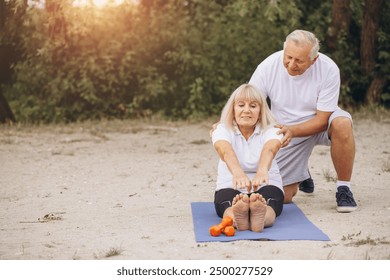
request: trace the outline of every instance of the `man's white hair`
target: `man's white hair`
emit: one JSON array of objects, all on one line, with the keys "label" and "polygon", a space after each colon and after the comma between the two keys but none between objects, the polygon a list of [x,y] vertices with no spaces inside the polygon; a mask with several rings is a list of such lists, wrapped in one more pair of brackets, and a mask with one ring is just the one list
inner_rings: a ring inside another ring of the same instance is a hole
[{"label": "man's white hair", "polygon": [[299,46],[303,46],[308,44],[312,46],[310,53],[310,59],[313,60],[317,57],[320,47],[320,42],[316,36],[312,33],[308,31],[302,30],[296,30],[287,35],[286,39],[284,43],[284,49],[285,47],[287,42],[290,41],[294,42],[295,44]]}]

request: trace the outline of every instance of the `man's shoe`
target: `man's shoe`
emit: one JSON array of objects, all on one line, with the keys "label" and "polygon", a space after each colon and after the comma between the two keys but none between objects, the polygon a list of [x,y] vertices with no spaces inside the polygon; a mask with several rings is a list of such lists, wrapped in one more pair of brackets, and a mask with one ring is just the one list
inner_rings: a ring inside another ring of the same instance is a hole
[{"label": "man's shoe", "polygon": [[353,197],[353,195],[349,188],[346,186],[339,186],[337,189],[336,195],[337,207],[337,211],[341,213],[347,213],[355,211],[357,207],[357,205]]},{"label": "man's shoe", "polygon": [[304,192],[307,193],[313,193],[314,189],[314,182],[311,177],[303,181],[299,184],[299,190]]}]

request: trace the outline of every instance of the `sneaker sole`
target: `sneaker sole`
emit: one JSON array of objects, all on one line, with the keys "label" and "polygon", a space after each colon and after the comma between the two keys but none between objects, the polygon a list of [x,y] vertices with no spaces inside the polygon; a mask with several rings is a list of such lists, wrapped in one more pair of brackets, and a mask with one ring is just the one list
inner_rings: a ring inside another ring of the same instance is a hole
[{"label": "sneaker sole", "polygon": [[345,207],[337,207],[337,211],[340,213],[349,213],[354,211],[358,208],[356,207],[347,207],[343,206]]},{"label": "sneaker sole", "polygon": [[298,193],[304,197],[310,197],[315,196],[315,195],[314,191],[313,193],[309,193],[301,191]]},{"label": "sneaker sole", "polygon": [[298,189],[300,190],[298,191],[308,194],[312,194],[314,191],[314,189],[309,191],[307,190]]}]

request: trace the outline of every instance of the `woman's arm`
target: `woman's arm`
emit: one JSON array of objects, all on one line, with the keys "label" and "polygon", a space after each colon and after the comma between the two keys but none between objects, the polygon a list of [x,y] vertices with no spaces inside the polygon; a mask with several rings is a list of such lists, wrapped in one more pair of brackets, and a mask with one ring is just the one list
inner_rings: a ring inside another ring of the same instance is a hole
[{"label": "woman's arm", "polygon": [[231,144],[227,141],[223,140],[219,140],[215,142],[214,146],[216,150],[222,161],[224,161],[226,164],[233,177],[233,188],[235,189],[239,188],[240,189],[247,189],[249,193],[251,189],[251,181],[242,169],[237,158],[236,154],[233,149]]},{"label": "woman's arm", "polygon": [[277,139],[271,139],[265,143],[260,156],[259,164],[256,175],[252,181],[252,185],[255,192],[262,184],[264,184],[268,185],[269,184],[268,173],[271,167],[273,159],[274,159],[281,146],[281,141]]}]

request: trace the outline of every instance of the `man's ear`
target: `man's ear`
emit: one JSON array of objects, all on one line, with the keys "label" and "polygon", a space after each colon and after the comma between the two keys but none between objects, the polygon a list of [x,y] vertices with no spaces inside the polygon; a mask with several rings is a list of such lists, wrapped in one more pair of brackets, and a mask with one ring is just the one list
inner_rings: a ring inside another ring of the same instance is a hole
[{"label": "man's ear", "polygon": [[313,59],[311,64],[314,64],[317,59],[318,59],[319,55],[318,55]]}]

